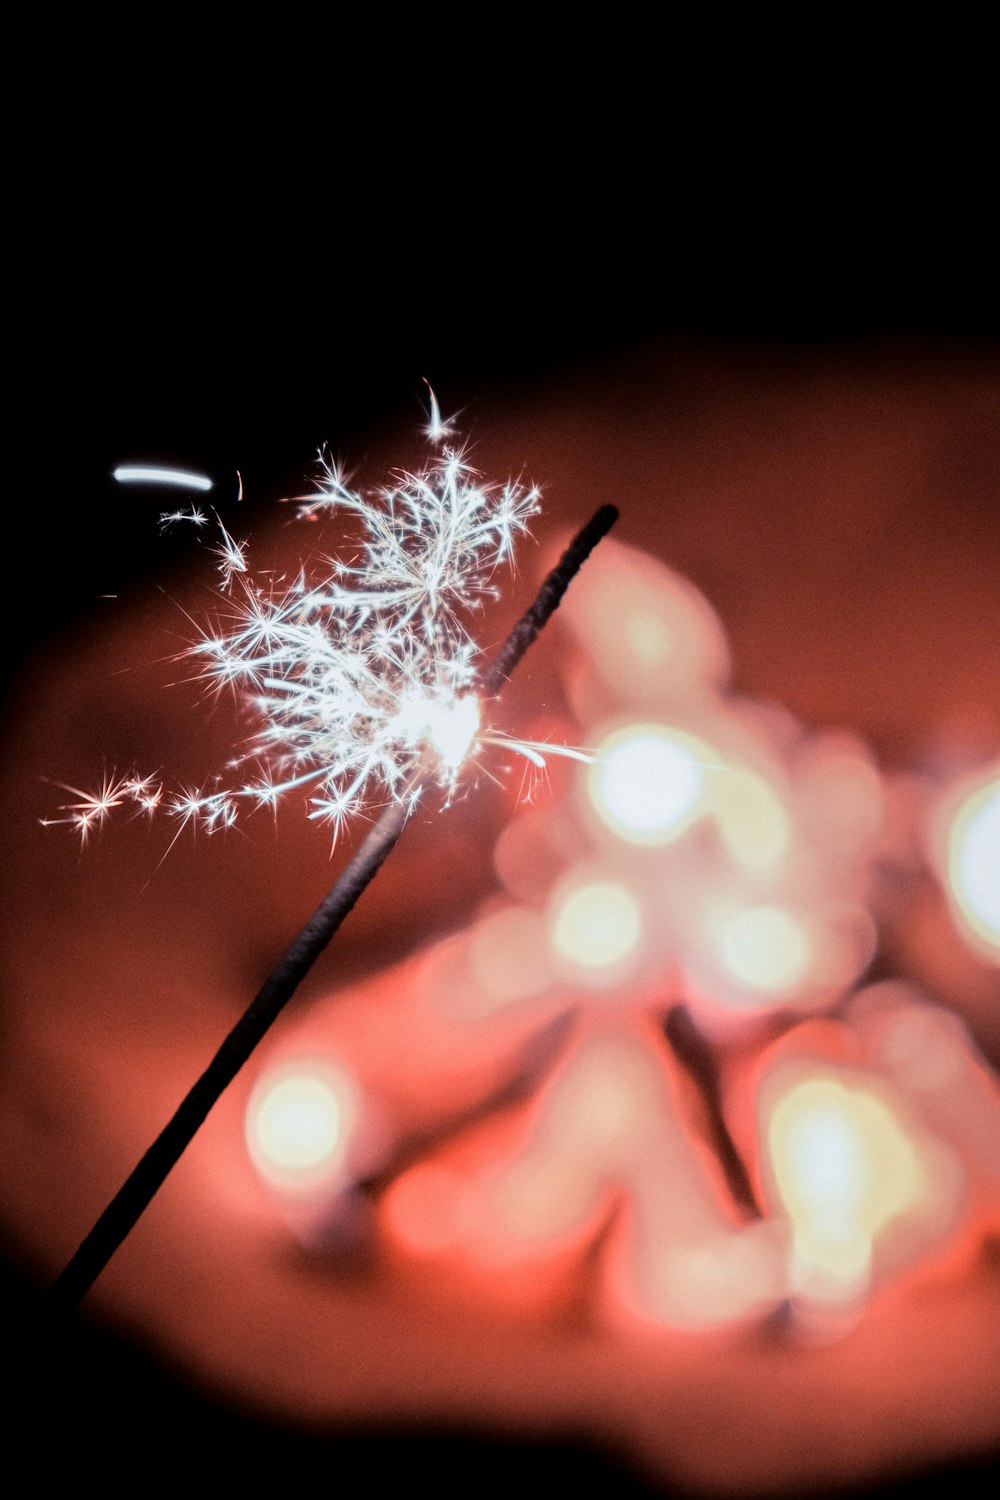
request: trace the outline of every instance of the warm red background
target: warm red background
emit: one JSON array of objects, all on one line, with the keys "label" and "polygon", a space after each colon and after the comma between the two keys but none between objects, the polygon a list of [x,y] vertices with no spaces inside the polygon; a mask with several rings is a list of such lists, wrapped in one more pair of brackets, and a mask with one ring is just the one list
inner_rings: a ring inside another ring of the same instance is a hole
[{"label": "warm red background", "polygon": [[[814,726],[847,725],[866,736],[884,766],[954,772],[983,761],[1000,750],[1000,523],[1000,368],[993,348],[968,341],[724,342],[675,338],[637,340],[479,393],[438,383],[445,408],[472,402],[464,420],[486,474],[522,471],[544,485],[543,541],[611,499],[623,509],[620,538],[653,551],[701,585],[729,630],[739,689],[782,702]],[[481,1311],[466,1318],[432,1312],[419,1291],[391,1281],[344,1286],[296,1257],[269,1223],[248,1224],[206,1186],[211,1153],[233,1121],[237,1101],[223,1108],[102,1280],[92,1310],[182,1382],[161,1390],[146,1364],[137,1366],[154,1402],[182,1402],[186,1385],[274,1418],[472,1426],[475,1432],[604,1440],[650,1475],[712,1485],[854,1483],[982,1456],[996,1432],[1000,1296],[995,1245],[955,1279],[878,1307],[844,1343],[808,1356],[756,1337],[733,1348],[669,1336],[638,1351]],[[81,858],[66,832],[37,826],[60,794],[41,777],[90,785],[108,763],[206,774],[233,743],[225,711],[208,718],[161,658],[183,645],[184,623],[171,602],[90,535],[83,544],[81,594],[119,592],[74,623],[59,620],[12,690],[5,783],[8,787],[3,1217],[14,1262],[42,1281],[58,1269],[332,875],[326,838],[288,807],[274,830],[259,818],[244,837],[180,844],[156,867],[167,837],[122,825]],[[447,815],[416,824],[299,1001],[304,1007],[344,977],[361,979],[467,917],[492,886],[489,852],[511,802],[487,784]],[[984,1047],[1000,1062],[1000,986],[951,939],[931,884],[917,892],[915,920],[893,933],[886,964],[923,978],[970,1018]],[[285,453],[243,431],[244,453],[212,454],[221,480],[240,462],[256,562],[292,545],[270,501],[301,486],[310,450]],[[334,411],[317,431],[374,481],[386,464],[420,458],[412,421],[371,422],[342,443]],[[558,701],[556,628],[527,662],[504,705],[512,731]],[[542,554],[523,553],[520,580],[486,619],[483,640],[496,641],[530,595]],[[90,490],[87,523],[100,532],[103,501],[120,508],[94,447],[80,455],[73,482]],[[159,580],[188,609],[204,603],[197,558],[168,542],[177,569]],[[111,460],[164,455],[136,422]],[[102,1377],[100,1352],[83,1345],[83,1390]],[[154,501],[126,524],[153,531]],[[182,423],[170,457],[184,459]]]}]

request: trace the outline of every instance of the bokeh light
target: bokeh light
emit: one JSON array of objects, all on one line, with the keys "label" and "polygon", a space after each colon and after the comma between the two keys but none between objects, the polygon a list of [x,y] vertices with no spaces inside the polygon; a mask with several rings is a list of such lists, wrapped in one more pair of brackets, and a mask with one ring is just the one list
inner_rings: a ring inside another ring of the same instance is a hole
[{"label": "bokeh light", "polygon": [[874,1092],[847,1085],[833,1076],[800,1079],[782,1095],[772,1110],[767,1130],[771,1165],[780,1199],[794,1226],[792,1285],[798,1293],[823,1301],[854,1300],[869,1287],[874,1239],[891,1221],[918,1203],[928,1187],[916,1150],[890,1106]]},{"label": "bokeh light", "polygon": [[602,544],[602,558],[609,566],[580,573],[562,608],[587,656],[602,698],[652,707],[666,701],[687,703],[719,690],[730,676],[729,644],[717,614],[699,589],[690,581],[652,557],[610,540]]},{"label": "bokeh light", "polygon": [[809,937],[802,925],[789,911],[778,905],[765,904],[750,908],[733,917],[726,926],[723,938],[723,954],[726,965],[734,976],[755,990],[777,992],[789,990],[800,984],[807,975],[811,954]]},{"label": "bokeh light", "polygon": [[[574,524],[624,480],[621,534],[669,555],[716,592],[738,650],[734,686],[723,628],[692,583],[611,539],[587,563],[499,720],[507,732],[599,753],[594,767],[554,761],[548,781],[479,734],[470,703],[413,702],[413,733],[435,741],[446,766],[476,757],[446,818],[427,806],[276,1038],[249,1115],[240,1086],[157,1211],[166,1240],[137,1236],[105,1302],[206,1382],[295,1420],[480,1424],[610,1439],[661,1477],[708,1492],[810,1491],[815,1450],[827,1453],[826,1484],[866,1481],[994,1438],[1000,1155],[996,990],[998,725],[982,638],[997,571],[981,565],[988,528],[955,501],[995,448],[994,386],[943,396],[941,383],[909,386],[910,417],[896,422],[897,381],[843,379],[826,389],[797,354],[785,395],[757,399],[762,365],[753,358],[746,389],[714,413],[696,378],[631,415],[635,385],[602,389],[568,424],[533,406],[530,432],[559,526]],[[325,838],[317,855],[263,818],[249,840],[177,842],[143,906],[134,895],[145,834],[118,861],[109,839],[99,855],[118,883],[91,897],[63,854],[34,856],[9,882],[15,1042],[31,1085],[7,1093],[11,1163],[39,1160],[60,1201],[49,1215],[31,1172],[7,1173],[13,1225],[49,1264],[139,1130],[122,1103],[127,1083],[150,1117],[208,1052],[247,972],[288,937],[331,870]],[[27,808],[39,764],[68,777],[109,738],[74,651],[36,717],[19,715],[14,803]],[[113,729],[112,764],[156,765],[186,724],[134,693]],[[876,976],[908,976],[924,998],[894,990],[863,1016],[857,987],[877,946]],[[553,1289],[528,1323],[507,1315],[512,1282]],[[872,1307],[838,1349],[803,1358],[802,1332],[844,1331]],[[485,647],[531,587],[525,575],[483,623]],[[761,1109],[761,1069],[783,1043],[799,1071],[779,1071]],[[162,654],[161,627],[137,633],[127,665]],[[48,951],[53,895],[67,922],[67,952]],[[941,812],[933,882],[925,841],[935,804]],[[275,576],[293,577],[290,549],[275,539]],[[96,677],[127,664],[109,645]],[[834,1038],[815,1049],[802,1024]]]},{"label": "bokeh light", "polygon": [[610,735],[599,747],[589,775],[589,793],[594,808],[605,823],[624,840],[640,845],[659,846],[677,837],[690,824],[701,808],[706,764],[712,758],[707,746],[682,732],[654,724],[637,724]]},{"label": "bokeh light", "polygon": [[745,768],[727,768],[711,780],[711,809],[727,852],[735,864],[753,874],[767,873],[777,867],[785,856],[791,841],[791,825],[789,817],[776,791],[762,775]]},{"label": "bokeh light", "polygon": [[964,929],[972,932],[978,940],[996,956],[1000,955],[1000,776],[992,776],[986,782],[977,786],[964,797],[950,825],[947,841],[947,874],[949,894]]},{"label": "bokeh light", "polygon": [[307,1192],[328,1187],[341,1176],[346,1148],[357,1115],[356,1088],[347,1074],[325,1059],[288,1062],[264,1074],[250,1097],[246,1118],[247,1147],[255,1167],[265,1182],[284,1191]]},{"label": "bokeh light", "polygon": [[568,967],[595,976],[616,974],[623,962],[631,956],[637,947],[642,929],[642,920],[638,904],[631,892],[618,881],[598,880],[572,885],[557,901],[552,931],[553,950]]}]

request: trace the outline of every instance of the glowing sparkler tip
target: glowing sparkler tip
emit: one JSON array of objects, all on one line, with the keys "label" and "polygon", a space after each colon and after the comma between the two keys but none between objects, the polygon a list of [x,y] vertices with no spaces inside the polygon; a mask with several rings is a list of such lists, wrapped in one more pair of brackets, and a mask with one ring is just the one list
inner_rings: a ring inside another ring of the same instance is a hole
[{"label": "glowing sparkler tip", "polygon": [[650,846],[666,844],[680,835],[697,816],[703,797],[704,768],[709,758],[707,748],[690,736],[657,724],[637,724],[612,734],[597,751],[589,782],[590,798],[601,819],[626,842]]},{"label": "glowing sparkler tip", "polygon": [[401,734],[413,737],[415,742],[425,741],[437,755],[442,772],[447,776],[455,776],[468,754],[480,725],[480,702],[472,693],[461,696],[445,695],[430,696],[417,692],[404,697],[396,723]]}]

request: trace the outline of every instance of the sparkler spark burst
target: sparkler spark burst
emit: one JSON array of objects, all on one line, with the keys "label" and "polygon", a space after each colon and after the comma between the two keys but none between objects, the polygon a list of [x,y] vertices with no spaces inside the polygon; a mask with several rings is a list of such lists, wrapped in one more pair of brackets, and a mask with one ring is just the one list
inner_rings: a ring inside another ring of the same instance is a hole
[{"label": "sparkler spark burst", "polygon": [[[191,822],[210,832],[234,824],[241,806],[272,807],[289,790],[308,787],[309,818],[331,826],[335,838],[347,817],[380,797],[411,803],[428,776],[450,791],[480,729],[479,702],[474,693],[477,649],[466,623],[486,596],[495,596],[494,572],[512,559],[515,540],[539,508],[539,490],[511,480],[502,485],[484,484],[459,446],[445,446],[420,472],[396,472],[391,483],[370,493],[356,490],[322,450],[318,492],[297,501],[301,518],[353,517],[362,531],[356,559],[323,558],[316,577],[301,571],[295,582],[252,574],[246,559],[246,542],[234,540],[216,516],[220,538],[216,546],[224,605],[218,628],[206,629],[186,653],[210,692],[231,688],[242,698],[259,723],[246,752],[230,768],[255,763],[255,775],[235,785],[170,793],[151,776],[108,777],[98,793],[77,792],[52,822],[71,823],[84,838],[119,805],[150,813],[163,808],[183,826]],[[201,527],[204,515],[193,508],[160,518],[168,524],[186,519]],[[448,435],[434,402],[433,442]],[[535,759],[538,748],[510,743]]]}]

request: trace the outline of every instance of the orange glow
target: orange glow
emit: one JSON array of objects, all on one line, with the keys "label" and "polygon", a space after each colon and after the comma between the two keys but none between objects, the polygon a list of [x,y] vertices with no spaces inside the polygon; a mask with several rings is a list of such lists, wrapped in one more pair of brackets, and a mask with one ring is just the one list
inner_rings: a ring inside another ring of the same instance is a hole
[{"label": "orange glow", "polygon": [[608,1322],[656,1328],[706,1328],[742,1320],[776,1305],[785,1292],[786,1230],[780,1221],[739,1225],[721,1192],[684,1110],[684,1091],[650,1029],[633,1023],[591,1024],[532,1108],[412,1167],[390,1188],[381,1209],[386,1230],[410,1256],[449,1262],[448,1282],[488,1277],[495,1295],[508,1296],[510,1272],[518,1270],[520,1292],[543,1294],[552,1271],[608,1239],[600,1254],[603,1310]]},{"label": "orange glow", "polygon": [[383,1214],[388,1232],[415,1254],[422,1255],[435,1255],[451,1249],[459,1239],[461,1226],[460,1214],[456,1206],[460,1201],[463,1179],[456,1170],[429,1161],[413,1169],[394,1185],[383,1203]]},{"label": "orange glow", "polygon": [[531,909],[512,907],[489,914],[476,924],[471,937],[470,963],[479,990],[464,999],[466,1012],[476,1013],[489,1010],[498,1005],[538,995],[552,982],[554,963],[545,923],[541,915]]}]

